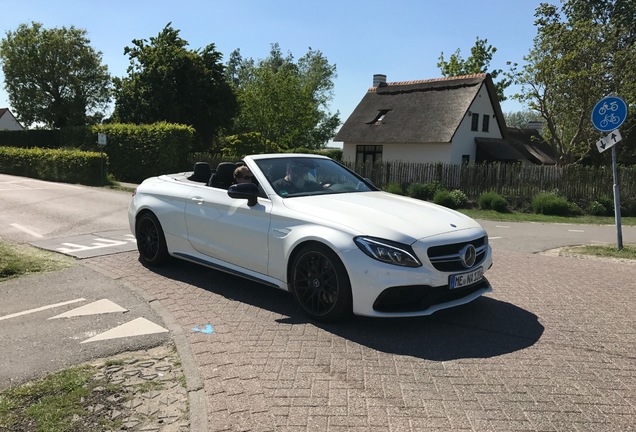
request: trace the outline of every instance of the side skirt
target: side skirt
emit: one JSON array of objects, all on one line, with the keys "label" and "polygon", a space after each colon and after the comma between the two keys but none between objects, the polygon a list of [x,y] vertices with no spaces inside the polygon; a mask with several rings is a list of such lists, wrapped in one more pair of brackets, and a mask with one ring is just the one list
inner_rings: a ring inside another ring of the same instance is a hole
[{"label": "side skirt", "polygon": [[278,285],[272,282],[222,265],[211,262],[201,258],[180,252],[175,252],[173,255],[179,258],[217,270],[221,271],[255,282],[275,288],[279,289],[283,289]]}]

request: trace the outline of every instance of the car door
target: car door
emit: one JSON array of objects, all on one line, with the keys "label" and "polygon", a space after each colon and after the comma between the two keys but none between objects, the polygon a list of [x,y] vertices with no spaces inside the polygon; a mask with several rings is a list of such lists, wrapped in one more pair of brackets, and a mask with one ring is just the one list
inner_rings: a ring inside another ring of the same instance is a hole
[{"label": "car door", "polygon": [[266,199],[260,199],[256,205],[251,207],[247,206],[247,200],[230,198],[224,189],[203,186],[193,191],[188,198],[185,210],[185,215],[189,241],[193,248],[207,256],[267,275],[268,251],[268,234],[270,223],[271,202]]}]

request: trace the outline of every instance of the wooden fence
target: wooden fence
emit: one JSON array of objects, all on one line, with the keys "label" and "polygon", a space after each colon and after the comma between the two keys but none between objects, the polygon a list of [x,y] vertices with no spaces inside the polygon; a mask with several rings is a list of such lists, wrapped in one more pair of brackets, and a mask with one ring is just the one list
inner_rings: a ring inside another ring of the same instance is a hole
[{"label": "wooden fence", "polygon": [[[374,164],[345,164],[350,168],[373,181],[376,186],[383,187],[390,183],[396,183],[406,186],[412,183],[428,183],[436,180],[449,189],[459,189],[470,197],[477,197],[485,192],[494,191],[505,197],[530,198],[540,192],[553,191],[571,200],[588,200],[604,197],[613,197],[613,175],[611,167],[570,165],[563,167],[514,164],[473,164],[457,165],[434,163],[385,162]],[[636,166],[619,167],[619,185],[621,198],[636,198]]]}]

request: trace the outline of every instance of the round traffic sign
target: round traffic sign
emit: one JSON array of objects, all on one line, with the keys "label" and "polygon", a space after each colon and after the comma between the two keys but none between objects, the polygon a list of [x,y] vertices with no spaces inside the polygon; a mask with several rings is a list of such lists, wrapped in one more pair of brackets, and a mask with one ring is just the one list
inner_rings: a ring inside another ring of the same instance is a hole
[{"label": "round traffic sign", "polygon": [[626,118],[628,113],[627,105],[622,98],[615,96],[608,96],[601,99],[595,106],[592,112],[592,122],[595,128],[600,131],[605,132],[613,131],[622,125]]}]

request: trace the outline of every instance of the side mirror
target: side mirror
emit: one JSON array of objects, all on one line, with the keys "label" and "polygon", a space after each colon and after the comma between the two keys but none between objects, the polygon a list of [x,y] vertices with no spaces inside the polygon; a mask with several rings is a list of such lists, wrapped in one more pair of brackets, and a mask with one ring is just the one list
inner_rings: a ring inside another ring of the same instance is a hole
[{"label": "side mirror", "polygon": [[259,191],[257,185],[253,183],[245,183],[243,184],[237,184],[231,185],[228,189],[228,196],[232,198],[239,199],[247,199],[247,203],[249,207],[256,205],[258,200]]}]

